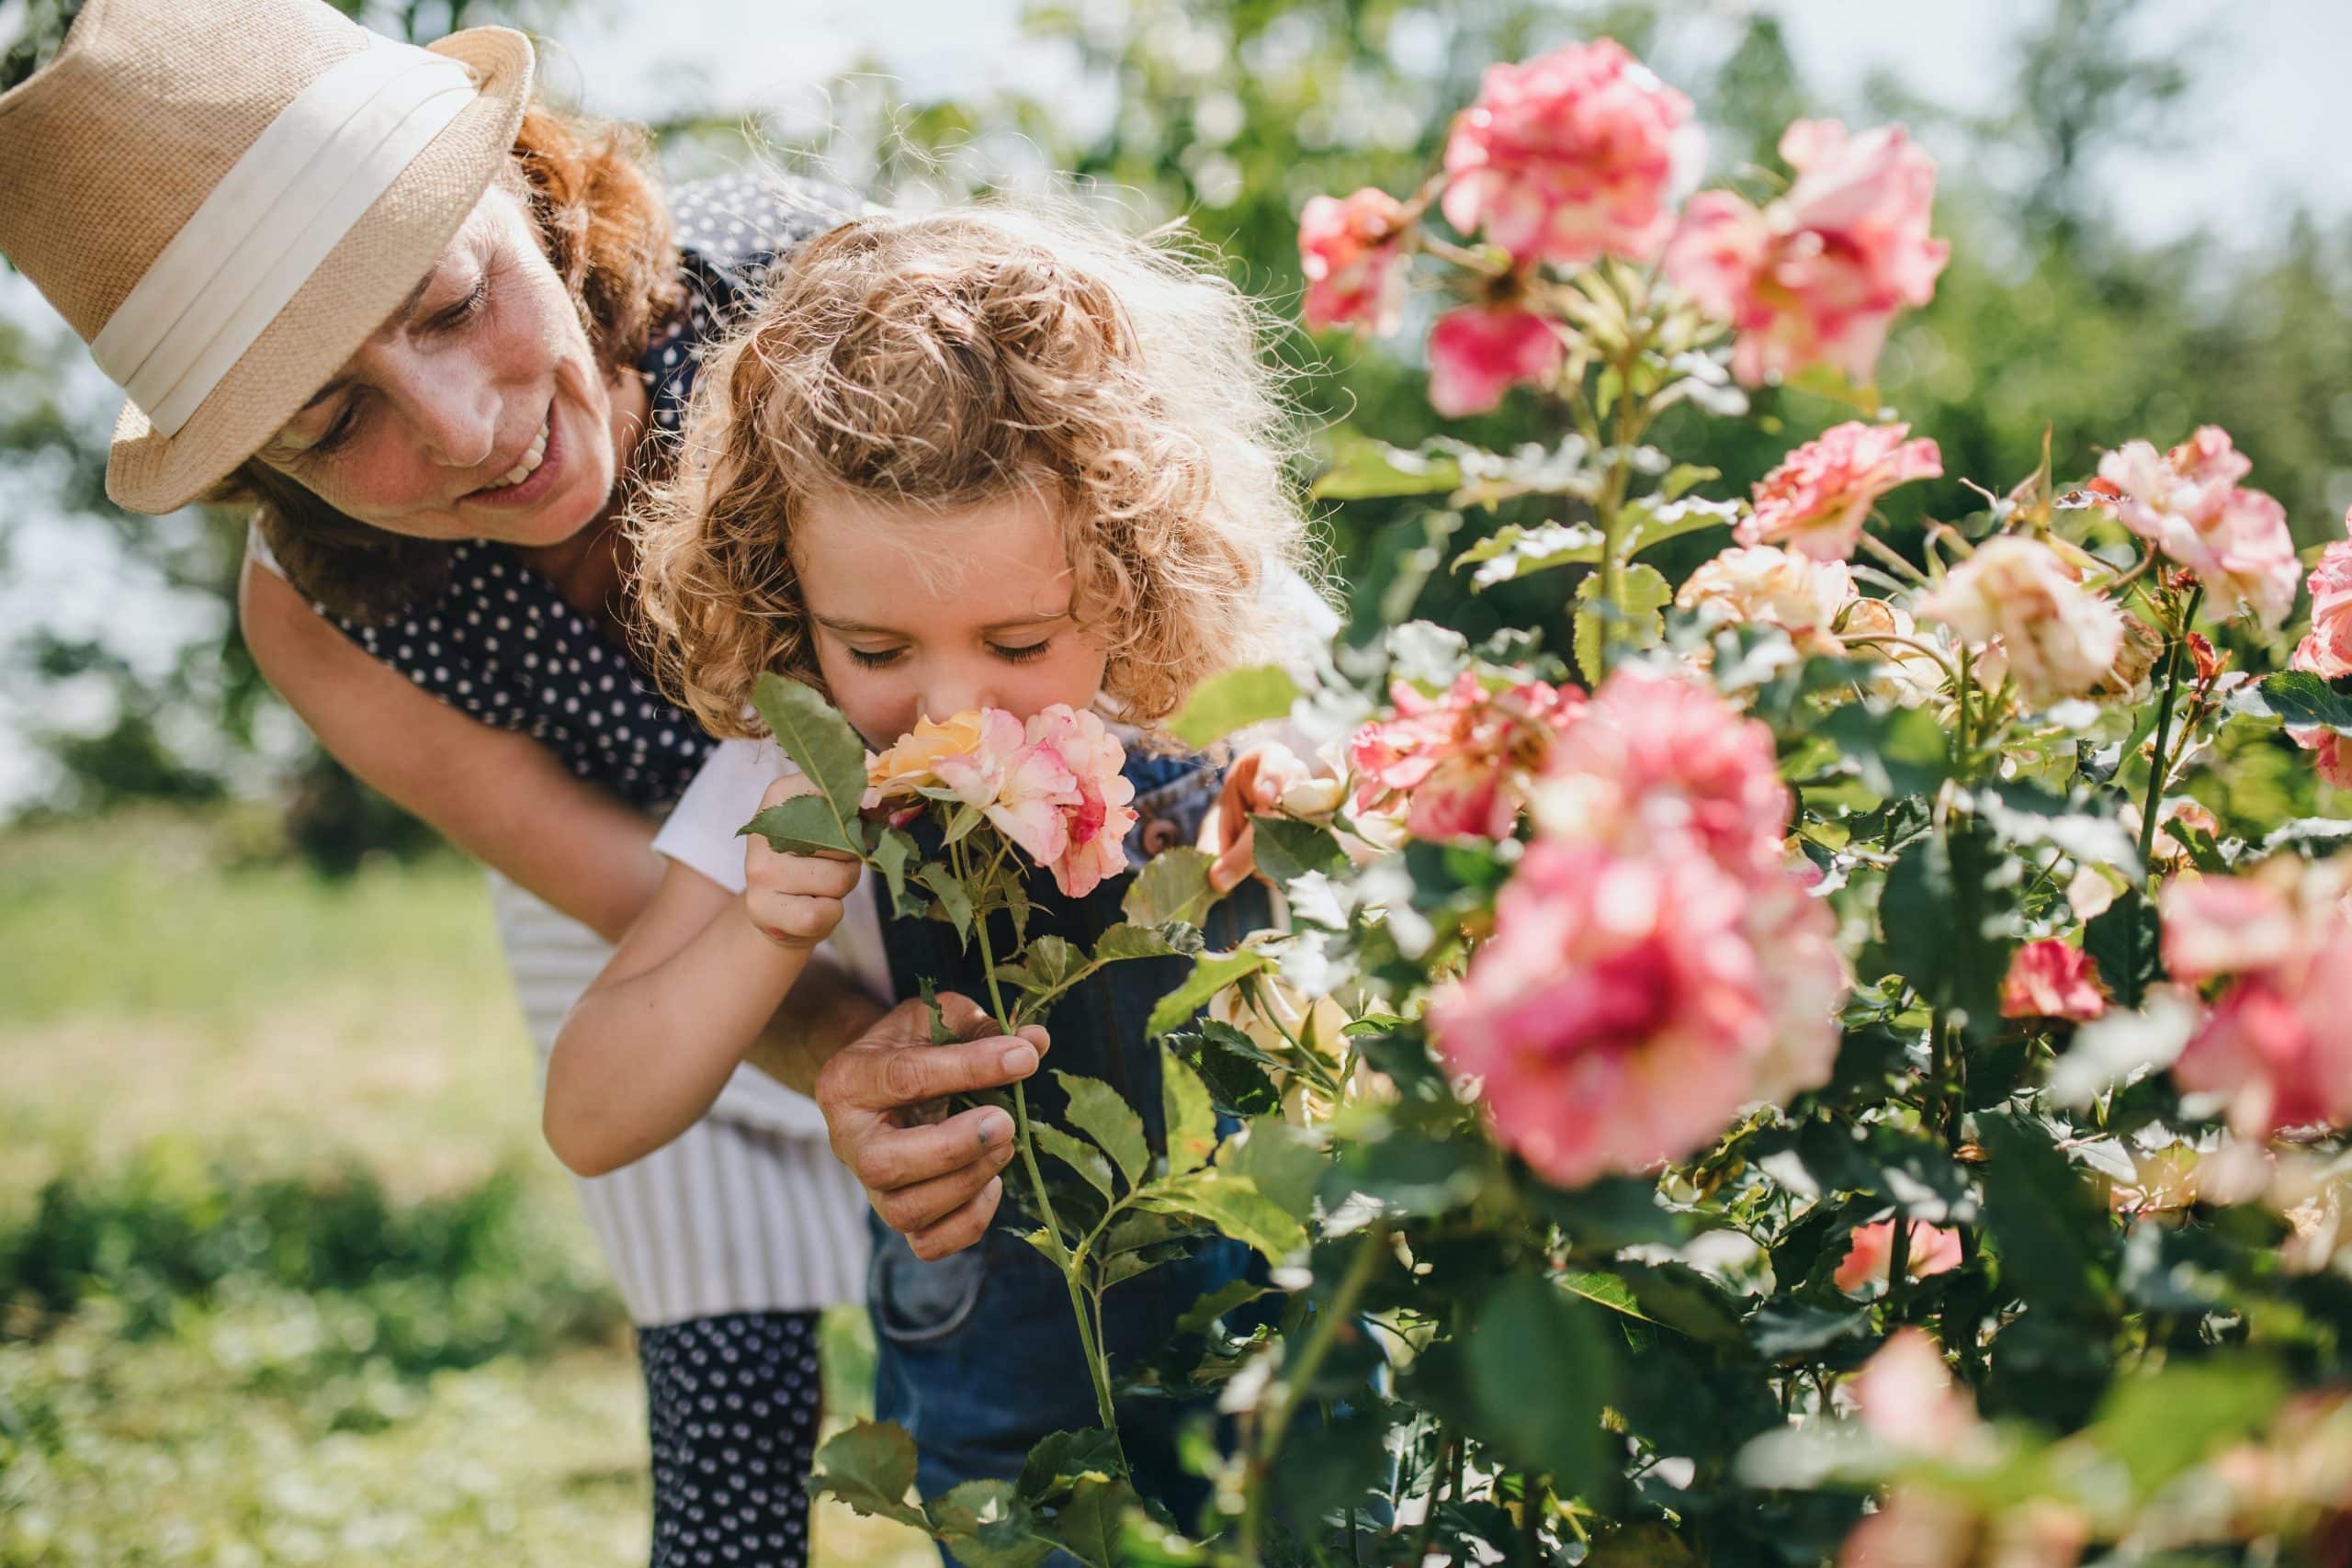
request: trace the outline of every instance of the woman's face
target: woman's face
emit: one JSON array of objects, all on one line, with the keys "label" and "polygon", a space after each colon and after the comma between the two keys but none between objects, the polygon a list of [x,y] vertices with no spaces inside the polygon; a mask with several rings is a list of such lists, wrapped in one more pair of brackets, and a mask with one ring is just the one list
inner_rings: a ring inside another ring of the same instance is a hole
[{"label": "woman's face", "polygon": [[604,511],[617,474],[612,389],[594,357],[577,310],[544,253],[522,199],[495,185],[484,196],[403,306],[343,366],[337,375],[256,455],[351,518],[399,535],[436,539],[487,538],[527,547],[568,539]]},{"label": "woman's face", "polygon": [[925,716],[940,721],[979,706],[1003,708],[1024,719],[1057,703],[1082,710],[1092,703],[1105,678],[1105,652],[1073,615],[1071,575],[1055,511],[1033,494],[1023,492],[935,516],[840,499],[814,502],[795,522],[794,556],[820,671],[838,707],[872,747],[887,748]]}]

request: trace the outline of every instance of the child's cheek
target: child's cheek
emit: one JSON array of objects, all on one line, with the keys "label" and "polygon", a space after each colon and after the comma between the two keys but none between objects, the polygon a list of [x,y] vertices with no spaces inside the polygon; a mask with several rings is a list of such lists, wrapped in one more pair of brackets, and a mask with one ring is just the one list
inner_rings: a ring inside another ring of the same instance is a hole
[{"label": "child's cheek", "polygon": [[866,670],[847,658],[820,656],[820,666],[836,705],[872,749],[885,749],[914,728],[919,705],[910,682],[888,670]]}]

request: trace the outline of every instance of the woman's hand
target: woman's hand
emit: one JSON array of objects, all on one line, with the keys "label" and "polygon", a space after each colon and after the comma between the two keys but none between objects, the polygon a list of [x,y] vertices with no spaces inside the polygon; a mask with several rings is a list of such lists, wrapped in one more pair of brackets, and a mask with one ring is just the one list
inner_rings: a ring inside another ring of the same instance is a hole
[{"label": "woman's hand", "polygon": [[1210,886],[1220,894],[1229,892],[1255,872],[1253,817],[1284,811],[1303,818],[1326,817],[1338,807],[1344,790],[1340,781],[1317,776],[1287,746],[1269,740],[1242,751],[1228,767],[1218,802],[1204,822],[1201,847],[1216,856],[1209,874]]},{"label": "woman's hand", "polygon": [[948,1095],[1001,1087],[1033,1075],[1050,1043],[1044,1028],[1024,1025],[1015,1036],[1002,1036],[983,1009],[961,995],[942,992],[936,998],[945,1023],[961,1043],[932,1046],[929,1009],[918,999],[901,1003],[860,1038],[833,1055],[819,1077],[814,1097],[825,1115],[834,1155],[856,1176],[883,1222],[905,1235],[917,1257],[931,1261],[971,1245],[982,1236],[1002,1197],[1001,1172],[1016,1153],[1012,1115],[1001,1108],[983,1105],[944,1118],[939,1101]]},{"label": "woman's hand", "polygon": [[[857,884],[864,866],[846,855],[803,855],[777,852],[757,834],[747,835],[743,907],[755,929],[783,948],[805,950],[815,946],[831,933],[843,916],[843,900]],[[771,784],[760,802],[763,810],[795,796],[814,792],[814,784],[803,775],[795,774]]]}]

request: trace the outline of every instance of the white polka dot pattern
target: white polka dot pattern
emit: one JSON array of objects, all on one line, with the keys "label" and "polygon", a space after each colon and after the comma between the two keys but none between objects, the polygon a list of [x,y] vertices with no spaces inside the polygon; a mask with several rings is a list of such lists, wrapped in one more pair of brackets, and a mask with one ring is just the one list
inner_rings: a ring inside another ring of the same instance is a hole
[{"label": "white polka dot pattern", "polygon": [[692,1568],[725,1564],[797,1568],[808,1561],[808,1474],[822,1413],[816,1314],[771,1313],[717,1316],[639,1331],[639,1355],[648,1389],[654,1491],[652,1568]]}]

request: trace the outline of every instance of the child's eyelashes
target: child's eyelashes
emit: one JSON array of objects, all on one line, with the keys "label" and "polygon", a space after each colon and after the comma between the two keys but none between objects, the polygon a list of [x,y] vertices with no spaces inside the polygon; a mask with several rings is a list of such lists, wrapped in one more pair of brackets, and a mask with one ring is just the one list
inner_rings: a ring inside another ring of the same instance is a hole
[{"label": "child's eyelashes", "polygon": [[1051,649],[1051,638],[1028,645],[1014,647],[994,644],[989,645],[991,653],[1008,662],[1019,664],[1030,662],[1045,658]]},{"label": "child's eyelashes", "polygon": [[[1014,647],[992,643],[988,645],[989,653],[1002,661],[1014,664],[1024,664],[1045,659],[1051,651],[1053,642],[1048,638],[1032,644]],[[898,663],[905,657],[907,650],[902,647],[881,649],[868,649],[849,646],[845,649],[852,661],[861,668],[875,670],[884,669]]]}]

